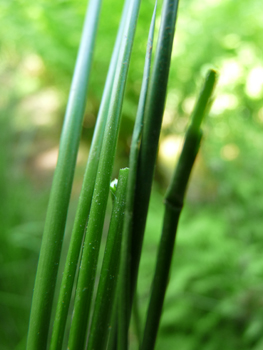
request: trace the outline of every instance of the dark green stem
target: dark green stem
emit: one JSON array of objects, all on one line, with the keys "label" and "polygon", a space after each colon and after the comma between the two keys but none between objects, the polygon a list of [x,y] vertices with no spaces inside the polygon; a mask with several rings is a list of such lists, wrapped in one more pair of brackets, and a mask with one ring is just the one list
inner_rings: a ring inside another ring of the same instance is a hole
[{"label": "dark green stem", "polygon": [[135,332],[137,338],[138,344],[140,344],[142,339],[142,328],[140,311],[139,304],[138,294],[135,290],[135,292],[133,300],[133,304],[132,313],[133,321]]},{"label": "dark green stem", "polygon": [[156,12],[156,3],[155,6],[151,22],[148,39],[143,78],[139,102],[134,129],[132,138],[129,162],[130,172],[128,184],[124,225],[124,232],[123,236],[121,254],[120,275],[118,285],[118,349],[123,350],[128,349],[128,332],[131,308],[130,285],[131,240],[133,217],[134,196],[137,173],[138,159],[144,115],[150,73],[152,49]]},{"label": "dark green stem", "polygon": [[157,335],[162,309],[170,268],[173,252],[175,239],[179,217],[183,206],[183,200],[190,174],[199,146],[201,138],[201,133],[193,133],[189,130],[187,134],[183,150],[178,163],[172,183],[165,197],[165,210],[163,226],[161,239],[158,250],[157,261],[152,287],[151,297],[148,309],[146,324],[142,344],[140,350],[153,350]]},{"label": "dark green stem", "polygon": [[132,235],[131,262],[131,299],[136,287],[137,277],[143,239],[151,189],[156,158],[160,131],[165,102],[171,55],[176,21],[178,4],[178,0],[164,0],[161,22],[152,76],[150,82],[146,106],[145,115],[139,159],[134,205],[134,215]]},{"label": "dark green stem", "polygon": [[165,196],[165,210],[162,233],[161,240],[159,245],[157,259],[150,300],[147,315],[141,350],[153,350],[157,335],[162,309],[164,299],[167,286],[169,273],[172,259],[177,227],[191,171],[200,145],[202,134],[200,126],[206,111],[216,80],[216,75],[215,71],[209,71],[202,91],[199,97],[196,107],[193,112],[192,121],[187,131],[183,148],[170,185]]}]

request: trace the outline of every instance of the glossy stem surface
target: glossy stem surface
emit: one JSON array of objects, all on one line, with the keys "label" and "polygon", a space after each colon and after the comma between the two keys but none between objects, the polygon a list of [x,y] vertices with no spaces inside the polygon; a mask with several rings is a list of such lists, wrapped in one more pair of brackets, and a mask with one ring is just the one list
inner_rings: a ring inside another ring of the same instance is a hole
[{"label": "glossy stem surface", "polygon": [[157,261],[151,291],[151,295],[147,315],[146,323],[142,343],[140,349],[143,350],[153,350],[154,348],[161,316],[163,303],[168,281],[169,274],[173,253],[176,234],[179,217],[183,206],[183,200],[190,174],[199,146],[201,138],[201,133],[193,133],[189,130],[187,134],[183,149],[174,176],[172,183],[165,196],[165,211],[161,238],[158,249]]},{"label": "glossy stem surface", "polygon": [[68,252],[62,279],[53,328],[50,350],[60,350],[62,346],[69,306],[71,298],[81,247],[82,242],[86,226],[92,198],[98,167],[99,159],[108,113],[109,105],[116,68],[122,34],[127,14],[128,6],[128,2],[126,2],[116,40],[103,94],[92,141],[79,200],[75,219]]},{"label": "glossy stem surface", "polygon": [[154,348],[161,316],[165,293],[167,288],[169,273],[173,254],[178,222],[183,206],[184,199],[189,179],[194,162],[199,149],[202,133],[200,129],[201,123],[207,111],[210,100],[216,81],[216,71],[210,70],[207,75],[203,88],[200,94],[193,112],[190,125],[187,131],[183,148],[170,184],[165,196],[165,211],[161,239],[159,245],[156,266],[151,291],[151,295],[147,313],[145,329],[140,350],[153,350]]},{"label": "glossy stem surface", "polygon": [[136,287],[139,263],[149,203],[151,189],[155,165],[163,113],[164,109],[167,86],[171,56],[176,20],[177,16],[178,0],[165,0],[163,4],[163,8],[153,70],[148,92],[145,113],[139,157],[134,204],[134,213],[131,248],[131,300]]},{"label": "glossy stem surface", "polygon": [[118,349],[124,350],[128,348],[128,335],[131,307],[130,289],[131,265],[131,239],[133,220],[133,215],[134,197],[137,173],[139,151],[140,147],[142,129],[145,109],[145,105],[147,96],[149,81],[151,62],[153,40],[156,14],[156,4],[155,4],[149,32],[147,46],[142,84],[136,118],[132,138],[129,162],[130,171],[128,183],[126,205],[121,254],[120,275],[118,285]]},{"label": "glossy stem surface", "polygon": [[109,190],[112,171],[115,156],[121,118],[121,112],[125,86],[126,82],[131,52],[137,20],[140,4],[140,0],[134,0],[130,2],[129,9],[121,44],[111,98],[107,123],[103,140],[95,186],[90,212],[80,269],[76,292],[72,322],[71,326],[68,346],[70,350],[82,350],[85,345],[86,331],[89,318],[98,258],[99,251]]},{"label": "glossy stem surface", "polygon": [[61,250],[66,222],[68,208],[72,185],[83,119],[84,114],[89,76],[101,4],[101,0],[90,0],[85,20],[83,32],[70,91],[60,142],[58,159],[51,190],[47,212],[37,271],[34,289],[31,311],[27,343],[27,350],[42,350],[46,349],[54,293]]},{"label": "glossy stem surface", "polygon": [[93,314],[88,342],[87,350],[99,349],[103,350],[106,348],[112,314],[118,274],[119,270],[119,266],[124,217],[129,169],[125,168],[120,170],[119,175],[117,189],[114,201],[110,224],[105,251],[101,270],[99,283],[95,302],[95,306]]}]

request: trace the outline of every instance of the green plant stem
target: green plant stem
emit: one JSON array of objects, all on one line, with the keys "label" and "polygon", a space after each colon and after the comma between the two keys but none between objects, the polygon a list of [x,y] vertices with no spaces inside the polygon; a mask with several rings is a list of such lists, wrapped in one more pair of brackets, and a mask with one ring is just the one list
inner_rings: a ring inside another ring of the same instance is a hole
[{"label": "green plant stem", "polygon": [[142,339],[142,334],[141,320],[139,304],[138,295],[137,291],[136,290],[134,296],[133,300],[133,304],[132,313],[133,321],[135,332],[137,339],[138,344],[140,344]]},{"label": "green plant stem", "polygon": [[128,6],[127,1],[123,13],[108,73],[104,90],[94,133],[90,150],[79,200],[75,219],[71,238],[61,285],[54,323],[51,341],[50,350],[60,350],[62,346],[70,301],[78,262],[84,233],[90,208],[98,166],[104,132],[108,114],[109,105],[112,89],[120,46],[122,34],[127,14]]},{"label": "green plant stem", "polygon": [[121,110],[130,57],[136,25],[140,2],[139,0],[133,0],[130,4],[129,11],[124,31],[120,50],[111,99],[108,118],[99,163],[94,192],[91,207],[86,235],[78,280],[74,307],[74,311],[70,333],[68,347],[72,350],[80,350],[84,348],[84,344],[92,297],[99,250],[104,220],[112,170],[116,151],[116,147],[121,117]]},{"label": "green plant stem", "polygon": [[134,195],[137,172],[137,166],[143,121],[150,73],[152,49],[155,23],[156,13],[156,2],[154,9],[149,32],[143,77],[143,78],[139,102],[134,129],[132,138],[130,156],[129,162],[130,172],[128,183],[127,195],[124,225],[124,231],[122,243],[121,257],[120,272],[120,276],[118,284],[118,317],[119,321],[118,332],[118,349],[124,350],[128,348],[128,334],[130,314],[131,307],[130,292],[130,271],[131,249],[131,240],[133,217]]},{"label": "green plant stem", "polygon": [[110,330],[109,338],[107,348],[107,350],[116,350],[117,348],[117,337],[118,321],[117,306],[118,298],[118,294],[116,293],[115,299],[113,307],[113,311],[111,319],[111,323]]},{"label": "green plant stem", "polygon": [[58,160],[51,191],[43,236],[38,266],[32,303],[28,335],[27,344],[27,350],[36,350],[46,349],[52,304],[64,232],[73,178],[85,107],[88,83],[93,51],[97,29],[101,2],[100,0],[91,0],[87,12],[79,51],[77,59],[73,78],[62,132],[61,136]]},{"label": "green plant stem", "polygon": [[102,350],[106,348],[109,331],[110,323],[113,307],[119,267],[122,234],[125,206],[126,198],[127,184],[129,169],[127,168],[120,170],[118,183],[112,211],[111,219],[106,246],[104,256],[96,298],[94,311],[93,313],[87,350],[91,350],[98,349]]},{"label": "green plant stem", "polygon": [[193,111],[192,116],[192,129],[197,130],[199,130],[200,127],[205,114],[207,111],[211,106],[211,100],[210,98],[212,94],[216,84],[217,80],[217,73],[214,69],[210,69],[207,74],[204,85]]},{"label": "green plant stem", "polygon": [[165,0],[163,6],[161,22],[152,75],[149,86],[149,90],[147,98],[144,123],[139,157],[134,206],[134,215],[131,248],[131,298],[132,298],[136,285],[143,238],[147,215],[156,157],[164,107],[169,71],[174,33],[177,14],[178,0]]},{"label": "green plant stem", "polygon": [[167,286],[169,273],[172,259],[177,227],[190,175],[196,156],[198,152],[202,136],[200,128],[201,122],[205,114],[209,100],[216,82],[216,72],[211,70],[208,74],[204,87],[199,97],[196,107],[193,112],[192,121],[187,131],[183,148],[175,171],[170,185],[165,196],[165,210],[162,233],[161,240],[159,245],[156,265],[154,277],[152,285],[152,290],[147,315],[143,339],[141,346],[141,350],[153,350],[157,335],[162,309],[164,299]]},{"label": "green plant stem", "polygon": [[170,200],[173,195],[168,189],[165,199],[165,209],[164,220],[161,239],[158,250],[157,262],[156,266],[151,295],[147,316],[146,324],[142,344],[140,350],[153,350],[157,335],[166,288],[168,281],[169,272],[172,258],[176,232],[179,218],[182,208],[183,198],[190,172],[196,156],[201,138],[201,133],[191,133],[188,131],[182,153],[176,170],[174,190],[178,190],[182,195],[176,196],[176,201],[172,201]]}]

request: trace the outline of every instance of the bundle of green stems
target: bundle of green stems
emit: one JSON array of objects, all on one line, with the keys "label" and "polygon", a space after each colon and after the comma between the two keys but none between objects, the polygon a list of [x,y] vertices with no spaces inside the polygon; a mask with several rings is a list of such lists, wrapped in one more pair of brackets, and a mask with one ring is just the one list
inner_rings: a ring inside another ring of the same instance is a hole
[{"label": "bundle of green stems", "polygon": [[[124,350],[128,349],[130,320],[135,298],[139,265],[161,129],[178,8],[178,0],[164,0],[160,25],[152,70],[151,64],[157,2],[154,7],[150,26],[140,95],[130,150],[129,167],[119,171],[118,183],[111,186],[112,174],[120,126],[123,101],[133,43],[140,6],[140,0],[125,0],[123,11],[111,59],[89,154],[57,302],[53,305],[59,263],[82,126],[92,59],[102,0],[90,0],[85,21],[60,141],[59,155],[52,185],[35,283],[28,335],[27,350],[60,350],[64,347],[73,350]],[[190,175],[202,138],[201,123],[208,110],[217,75],[213,69],[207,75],[190,120],[181,154],[164,199],[165,212],[144,330],[138,340],[141,350],[154,349],[167,285],[178,223]],[[110,191],[112,192],[113,206],[101,270],[97,271],[100,248],[107,203]],[[71,323],[68,338],[65,331],[68,319]],[[72,299],[74,304],[73,315],[69,312]],[[94,286],[96,277],[99,281],[96,294]],[[53,307],[55,315],[53,323],[51,317]]]}]

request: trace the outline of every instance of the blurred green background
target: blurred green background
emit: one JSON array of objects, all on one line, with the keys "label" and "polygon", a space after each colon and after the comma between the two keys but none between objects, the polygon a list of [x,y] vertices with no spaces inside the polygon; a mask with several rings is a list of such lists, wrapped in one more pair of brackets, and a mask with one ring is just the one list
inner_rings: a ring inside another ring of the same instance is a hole
[{"label": "blurred green background", "polygon": [[[191,110],[207,68],[216,67],[220,73],[215,102],[204,126],[204,139],[194,170],[179,228],[175,255],[156,349],[206,350],[263,349],[263,261],[262,257],[263,245],[262,223],[263,203],[263,113],[262,0],[239,1],[225,0],[181,0],[174,45],[168,92],[154,185],[147,226],[138,286],[138,302],[143,324],[155,260],[155,254],[161,231],[163,208],[162,199],[178,155]],[[0,0],[0,243],[0,349],[24,350],[35,273],[51,183],[56,161],[60,133],[87,1],[59,0]],[[71,229],[92,134],[122,7],[122,0],[104,0],[93,64],[82,136],[66,232],[66,243]],[[131,136],[139,95],[148,30],[154,1],[143,0],[140,13],[123,109],[123,118],[114,173],[115,177],[120,167],[127,166]],[[161,0],[158,5],[157,30],[160,22]],[[132,332],[131,342],[136,347],[136,339]]]}]

